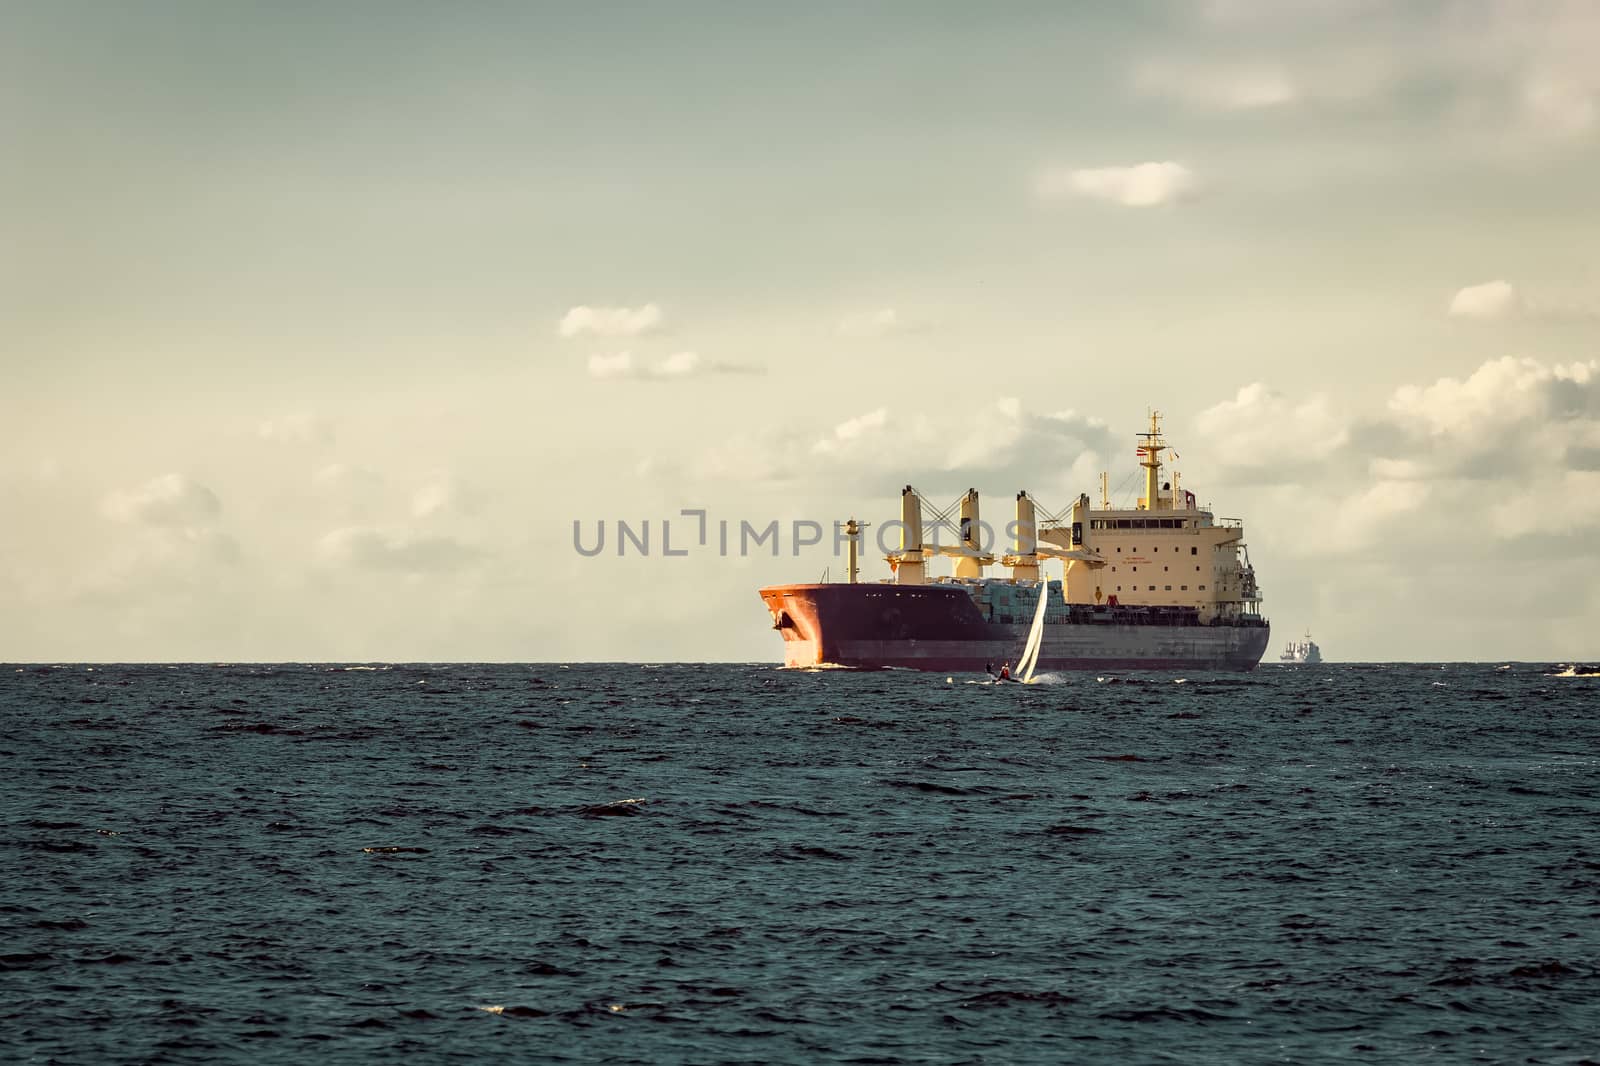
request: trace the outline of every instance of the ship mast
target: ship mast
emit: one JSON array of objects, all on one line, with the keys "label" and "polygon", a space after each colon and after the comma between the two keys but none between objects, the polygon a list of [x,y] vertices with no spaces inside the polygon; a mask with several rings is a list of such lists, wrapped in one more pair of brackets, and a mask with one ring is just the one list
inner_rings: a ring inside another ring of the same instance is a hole
[{"label": "ship mast", "polygon": [[1161,412],[1151,410],[1150,415],[1150,431],[1139,434],[1140,440],[1138,451],[1140,462],[1145,471],[1145,494],[1141,510],[1156,510],[1159,506],[1161,460],[1160,453],[1167,448],[1161,434],[1160,424]]}]

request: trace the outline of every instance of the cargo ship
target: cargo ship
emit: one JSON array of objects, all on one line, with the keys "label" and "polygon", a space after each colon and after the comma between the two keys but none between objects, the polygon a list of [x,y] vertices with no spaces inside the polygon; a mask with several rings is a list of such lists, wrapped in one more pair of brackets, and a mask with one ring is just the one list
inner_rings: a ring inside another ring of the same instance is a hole
[{"label": "cargo ship", "polygon": [[1290,641],[1285,650],[1279,657],[1280,663],[1293,664],[1319,664],[1324,661],[1319,647],[1312,639],[1308,629],[1303,641],[1299,642]]},{"label": "cargo ship", "polygon": [[[847,528],[845,581],[771,586],[758,590],[784,643],[786,667],[905,668],[945,672],[985,671],[1016,660],[1028,636],[1043,581],[1049,590],[1038,670],[1253,671],[1268,647],[1270,630],[1240,520],[1217,517],[1183,489],[1176,469],[1165,481],[1160,413],[1152,413],[1149,430],[1138,435],[1137,456],[1143,472],[1143,493],[1132,508],[1112,508],[1104,473],[1098,508],[1083,493],[1061,515],[1053,515],[1024,490],[1016,495],[1015,519],[1005,527],[1011,550],[995,555],[993,536],[986,545],[978,491],[971,489],[945,512],[929,509],[922,494],[909,485],[903,489],[898,548],[885,555],[893,577],[877,582],[859,581],[859,553],[865,530],[852,519]],[[930,577],[929,562],[940,557],[952,558],[953,574]],[[1046,568],[1061,562],[1061,580],[1051,580]],[[994,565],[1009,571],[1009,576],[986,576]],[[947,529],[953,542],[938,543]]]}]

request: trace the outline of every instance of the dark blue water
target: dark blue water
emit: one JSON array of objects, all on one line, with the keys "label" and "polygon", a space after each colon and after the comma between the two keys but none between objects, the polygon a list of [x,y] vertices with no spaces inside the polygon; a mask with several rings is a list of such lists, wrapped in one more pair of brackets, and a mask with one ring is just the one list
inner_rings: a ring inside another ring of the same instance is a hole
[{"label": "dark blue water", "polygon": [[0,679],[0,929],[0,1062],[441,1061],[450,1060],[665,1062],[1455,1061],[1592,1062],[1600,1052],[1600,678],[1550,677],[1551,667],[1270,667],[1248,676],[1099,680],[1089,675],[1042,686],[975,686],[914,673],[787,672],[763,666],[405,666],[352,672],[314,666],[6,668]]}]

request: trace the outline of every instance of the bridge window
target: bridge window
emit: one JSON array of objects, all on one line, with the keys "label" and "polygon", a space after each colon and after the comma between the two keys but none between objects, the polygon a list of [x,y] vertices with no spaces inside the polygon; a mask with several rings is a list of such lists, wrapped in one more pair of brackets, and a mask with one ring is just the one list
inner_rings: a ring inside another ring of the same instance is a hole
[{"label": "bridge window", "polygon": [[1191,555],[1197,555],[1197,547],[1191,546]]}]

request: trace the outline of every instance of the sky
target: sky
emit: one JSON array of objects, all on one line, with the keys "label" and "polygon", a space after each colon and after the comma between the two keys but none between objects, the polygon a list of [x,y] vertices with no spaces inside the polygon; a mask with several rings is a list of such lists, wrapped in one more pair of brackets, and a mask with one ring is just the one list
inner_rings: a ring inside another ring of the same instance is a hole
[{"label": "sky", "polygon": [[[1600,649],[1600,5],[1583,0],[1139,0],[1119,4],[107,3],[0,1],[0,661],[781,660],[757,587],[840,574],[831,541],[797,548],[794,523],[894,519],[908,482],[941,506],[974,485],[997,523],[1021,488],[1060,510],[1107,471],[1118,503],[1137,495],[1133,433],[1159,408],[1186,488],[1245,528],[1277,646],[1309,628],[1331,660],[1589,660]],[[617,521],[652,529],[651,553],[617,553]],[[780,538],[741,552],[737,530],[777,520]],[[863,576],[889,576],[874,549]]]}]

